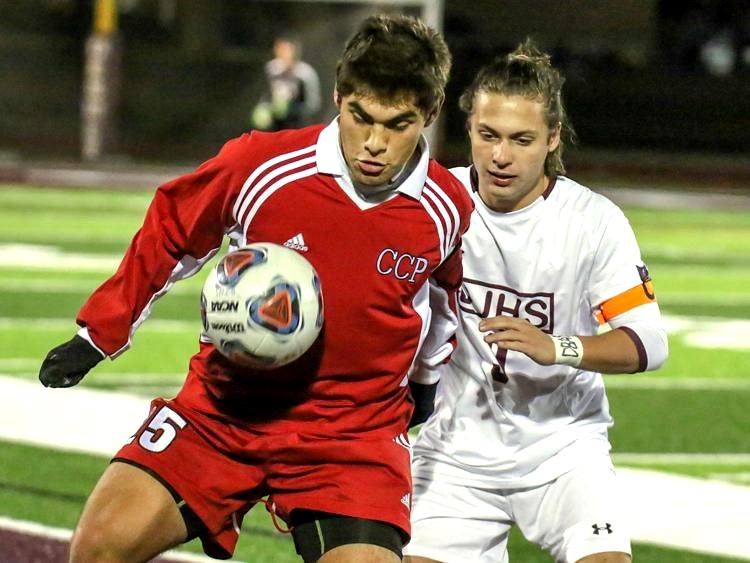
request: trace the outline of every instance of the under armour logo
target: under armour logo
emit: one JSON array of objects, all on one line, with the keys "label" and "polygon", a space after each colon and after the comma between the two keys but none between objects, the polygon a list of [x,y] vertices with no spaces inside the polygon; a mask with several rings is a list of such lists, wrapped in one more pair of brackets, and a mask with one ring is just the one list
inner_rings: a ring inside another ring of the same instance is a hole
[{"label": "under armour logo", "polygon": [[610,523],[605,523],[605,525],[603,526],[598,526],[595,522],[592,526],[593,530],[593,534],[598,535],[601,533],[599,532],[606,530],[608,534],[612,534],[613,532],[612,527]]}]

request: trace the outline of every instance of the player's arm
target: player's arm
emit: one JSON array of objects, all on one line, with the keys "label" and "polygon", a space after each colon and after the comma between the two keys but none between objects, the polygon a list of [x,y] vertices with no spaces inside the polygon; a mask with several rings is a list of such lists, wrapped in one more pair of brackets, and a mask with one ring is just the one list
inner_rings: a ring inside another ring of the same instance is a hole
[{"label": "player's arm", "polygon": [[610,320],[611,330],[595,336],[559,335],[548,335],[524,319],[504,316],[485,319],[480,324],[480,330],[489,332],[484,338],[489,344],[496,343],[498,347],[523,353],[541,365],[565,365],[584,370],[606,373],[634,373],[658,369],[668,357],[668,347],[666,334],[661,324],[658,308],[654,304],[641,306]]},{"label": "player's arm", "polygon": [[415,408],[410,424],[410,428],[427,420],[433,409],[437,385],[440,378],[440,368],[448,362],[457,345],[456,334],[458,327],[457,304],[457,293],[463,278],[462,255],[462,237],[469,227],[471,216],[474,206],[467,189],[457,183],[458,189],[454,203],[456,204],[458,223],[451,251],[436,270],[432,274],[429,281],[431,317],[427,335],[409,378],[409,384],[415,404]]},{"label": "player's arm", "polygon": [[455,300],[455,292],[441,286],[431,279],[429,283],[431,313],[430,324],[426,338],[409,379],[409,386],[414,406],[413,412],[409,427],[414,427],[426,421],[434,409],[434,400],[440,375],[440,366],[449,360],[456,344],[455,332],[458,325],[455,309],[451,307],[450,302]]},{"label": "player's arm", "polygon": [[547,335],[525,320],[507,317],[498,317],[482,320],[479,330],[490,331],[484,338],[489,343],[496,343],[499,347],[524,353],[541,365],[558,364],[601,373],[633,373],[658,369],[668,356],[668,344],[652,282],[640,256],[640,251],[633,232],[626,218],[619,209],[613,208],[612,213],[604,219],[600,243],[594,258],[588,283],[589,302],[593,304],[591,312],[601,324],[608,323],[613,330],[596,335],[557,334]]},{"label": "player's arm", "polygon": [[430,303],[431,312],[429,329],[413,371],[410,375],[409,384],[414,406],[414,410],[409,426],[413,427],[426,421],[433,409],[437,385],[440,378],[440,367],[448,361],[456,346],[456,331],[458,327],[458,320],[456,312],[456,293],[460,284],[462,273],[460,248],[456,248],[453,252],[433,274],[429,281]]},{"label": "player's arm", "polygon": [[75,385],[89,370],[106,356],[115,357],[127,349],[133,333],[148,316],[154,301],[166,293],[175,282],[194,274],[220,248],[225,231],[232,223],[232,186],[243,181],[235,177],[231,167],[227,165],[226,151],[238,150],[228,144],[218,156],[206,162],[194,172],[178,178],[159,187],[148,209],[142,226],[132,240],[115,274],[103,283],[88,299],[79,312],[76,321],[81,328],[71,340],[51,350],[41,366],[39,377],[44,386],[63,387]]}]

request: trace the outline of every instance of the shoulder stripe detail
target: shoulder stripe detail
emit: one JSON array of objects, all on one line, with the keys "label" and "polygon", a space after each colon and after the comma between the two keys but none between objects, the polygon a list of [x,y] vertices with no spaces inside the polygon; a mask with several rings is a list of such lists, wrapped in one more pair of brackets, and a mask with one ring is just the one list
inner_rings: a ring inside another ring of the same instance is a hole
[{"label": "shoulder stripe detail", "polygon": [[317,168],[314,164],[296,173],[284,175],[274,183],[264,189],[260,187],[258,190],[259,194],[242,222],[243,234],[246,241],[250,224],[258,210],[266,200],[278,190],[290,183],[301,178],[313,175],[317,173]]},{"label": "shoulder stripe detail", "polygon": [[243,184],[233,210],[233,215],[239,224],[239,218],[243,210],[243,202],[247,194],[258,178],[265,174],[270,169],[280,163],[293,160],[312,152],[314,156],[316,145],[312,145],[299,150],[277,156],[265,162],[256,168]]},{"label": "shoulder stripe detail", "polygon": [[459,216],[458,211],[454,203],[441,187],[428,177],[420,201],[427,212],[435,223],[440,242],[441,252],[441,259],[445,259],[451,252],[459,231]]},{"label": "shoulder stripe detail", "polygon": [[422,197],[420,198],[420,202],[435,224],[439,239],[439,243],[441,258],[441,262],[446,258],[448,254],[446,251],[447,244],[446,243],[446,235],[444,226],[434,209],[433,204],[423,191]]},{"label": "shoulder stripe detail", "polygon": [[656,300],[652,281],[650,280],[642,284],[631,288],[620,294],[609,299],[598,306],[595,312],[596,317],[600,324],[603,324],[611,319],[636,307],[642,305],[647,304]]},{"label": "shoulder stripe detail", "polygon": [[314,154],[313,156],[303,159],[294,161],[279,167],[258,178],[254,185],[248,190],[243,193],[238,200],[238,204],[241,201],[238,214],[235,218],[241,225],[249,207],[253,206],[259,195],[266,187],[269,183],[280,177],[282,178],[292,171],[314,164],[316,158]]},{"label": "shoulder stripe detail", "polygon": [[448,239],[447,250],[448,255],[455,244],[459,233],[460,225],[460,218],[459,213],[454,201],[450,198],[443,188],[428,177],[427,180],[427,186],[433,190],[442,201],[450,216],[451,220],[446,223],[453,226],[449,231],[450,234]]}]

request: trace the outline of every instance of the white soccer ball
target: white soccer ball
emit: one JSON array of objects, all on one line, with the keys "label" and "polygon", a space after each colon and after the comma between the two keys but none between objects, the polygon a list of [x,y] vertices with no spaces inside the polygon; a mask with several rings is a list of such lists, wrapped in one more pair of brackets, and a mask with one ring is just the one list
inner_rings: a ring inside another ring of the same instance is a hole
[{"label": "white soccer ball", "polygon": [[264,242],[247,245],[225,255],[210,272],[204,283],[201,298],[201,307],[204,332],[211,340],[219,352],[237,364],[258,369],[273,369],[294,361],[307,351],[318,336],[323,323],[323,300],[318,276],[312,265],[298,252],[277,244]]}]

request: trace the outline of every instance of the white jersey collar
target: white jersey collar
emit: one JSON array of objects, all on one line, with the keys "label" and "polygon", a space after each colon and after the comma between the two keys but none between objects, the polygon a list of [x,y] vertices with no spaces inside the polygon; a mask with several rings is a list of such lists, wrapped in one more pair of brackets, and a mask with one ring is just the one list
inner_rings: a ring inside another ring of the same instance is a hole
[{"label": "white jersey collar", "polygon": [[[321,131],[316,146],[316,162],[319,173],[345,178],[351,184],[351,177],[340,147],[338,117],[336,117],[330,124]],[[418,147],[422,151],[418,163],[406,177],[401,178],[402,173],[397,174],[396,180],[399,184],[395,191],[419,200],[426,181],[429,162],[429,146],[425,137],[421,134]]]}]

